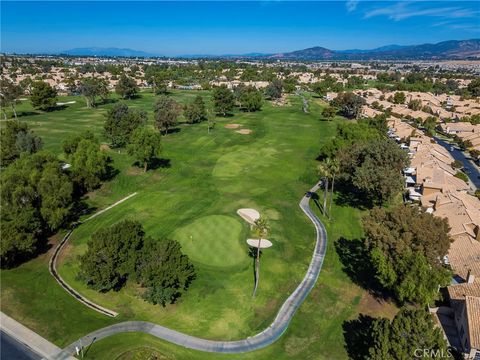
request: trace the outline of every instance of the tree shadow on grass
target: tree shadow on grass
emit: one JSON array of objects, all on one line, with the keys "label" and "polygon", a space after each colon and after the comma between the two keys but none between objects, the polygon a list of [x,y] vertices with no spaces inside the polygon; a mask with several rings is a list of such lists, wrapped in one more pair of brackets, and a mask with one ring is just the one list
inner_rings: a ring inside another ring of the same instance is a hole
[{"label": "tree shadow on grass", "polygon": [[[155,158],[157,159],[152,160],[148,166],[148,170],[155,170],[161,168],[168,168],[172,167],[170,159],[162,158]],[[134,162],[133,165],[137,167],[142,168],[144,167],[144,164],[138,161]]]},{"label": "tree shadow on grass", "polygon": [[178,125],[177,127],[171,128],[170,128],[167,130],[162,130],[160,131],[161,135],[168,135],[178,133],[182,130],[181,129]]},{"label": "tree shadow on grass", "polygon": [[119,100],[115,98],[107,98],[102,101],[102,105],[117,103]]},{"label": "tree shadow on grass", "polygon": [[[40,112],[32,111],[20,111],[22,112],[18,112],[17,115],[18,117],[31,116],[37,115],[41,115],[41,113]],[[12,119],[14,119],[13,117]]]},{"label": "tree shadow on grass", "polygon": [[151,163],[149,167],[149,169],[153,169],[151,170],[162,168],[170,168],[171,166],[171,161],[170,159],[162,158],[155,158]]},{"label": "tree shadow on grass", "polygon": [[338,255],[343,266],[343,270],[353,282],[372,293],[372,295],[385,299],[390,299],[391,295],[382,286],[375,277],[375,270],[370,261],[370,256],[361,239],[348,240],[348,239],[342,237],[335,242],[335,248]]},{"label": "tree shadow on grass", "polygon": [[342,326],[345,343],[345,348],[351,360],[361,360],[368,359],[369,355],[369,349],[373,344],[372,335],[371,337],[373,322],[375,319],[367,315],[362,314],[361,313],[357,319],[349,320],[343,322]]},{"label": "tree shadow on grass", "polygon": [[356,189],[351,185],[343,182],[338,182],[336,186],[337,197],[335,199],[335,204],[342,206],[348,206],[360,209],[361,210],[371,209],[374,205],[372,199],[368,197],[365,193],[360,191]]},{"label": "tree shadow on grass", "polygon": [[[257,253],[257,249],[258,248],[249,246],[248,251],[248,256],[253,259],[252,264],[252,268],[253,282],[254,287],[255,285],[256,280],[255,271],[255,266]],[[260,260],[263,254],[262,250],[261,249],[259,253]]]}]

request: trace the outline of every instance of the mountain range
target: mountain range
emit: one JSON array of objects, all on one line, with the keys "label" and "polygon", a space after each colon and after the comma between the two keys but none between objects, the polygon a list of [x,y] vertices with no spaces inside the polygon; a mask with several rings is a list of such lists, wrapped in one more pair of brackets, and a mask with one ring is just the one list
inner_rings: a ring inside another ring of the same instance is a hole
[{"label": "mountain range", "polygon": [[291,52],[272,55],[268,57],[274,59],[297,60],[406,60],[410,59],[415,60],[457,59],[475,58],[480,59],[480,39],[473,39],[469,40],[454,40],[446,41],[434,44],[427,44],[404,46],[394,45],[390,45],[370,50],[345,50],[337,51],[328,49],[321,47],[315,47]]},{"label": "mountain range", "polygon": [[[389,45],[367,50],[358,49],[344,50],[332,50],[318,46],[290,52],[273,54],[254,53],[235,55],[236,54],[214,55],[188,55],[174,56],[177,58],[245,58],[260,59],[283,60],[401,60],[433,60],[456,59],[480,59],[480,39],[472,39],[470,40],[451,40],[433,44],[410,45],[406,46],[396,45]],[[130,49],[108,48],[93,47],[91,48],[78,48],[62,51],[61,54],[73,56],[110,56],[114,57],[118,56],[129,57],[161,57],[162,55],[154,54]]]},{"label": "mountain range", "polygon": [[155,54],[149,53],[142,51],[134,50],[126,48],[119,48],[111,47],[107,48],[97,47],[89,47],[85,48],[76,48],[68,50],[63,51],[59,54],[63,55],[76,56],[100,56],[123,57],[151,57],[160,56]]}]

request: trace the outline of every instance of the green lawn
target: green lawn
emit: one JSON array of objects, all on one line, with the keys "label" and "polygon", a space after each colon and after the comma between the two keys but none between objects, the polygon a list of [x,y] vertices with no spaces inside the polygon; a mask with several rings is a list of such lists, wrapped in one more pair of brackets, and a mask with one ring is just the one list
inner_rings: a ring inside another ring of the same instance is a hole
[{"label": "green lawn", "polygon": [[206,265],[221,267],[230,267],[240,265],[245,265],[248,261],[248,257],[245,251],[245,246],[244,242],[245,236],[241,237],[242,233],[242,225],[239,220],[232,217],[221,215],[209,215],[211,216],[202,217],[183,227],[174,232],[172,238],[180,242],[183,250],[192,260],[200,263]]},{"label": "green lawn", "polygon": [[[298,207],[298,203],[304,192],[316,181],[315,158],[321,144],[334,134],[337,120],[330,122],[319,121],[322,105],[311,103],[309,115],[302,112],[299,98],[292,97],[290,107],[273,107],[268,104],[258,113],[237,113],[226,119],[217,118],[215,129],[208,135],[206,124],[180,126],[180,131],[163,137],[164,156],[168,165],[145,173],[132,166],[133,162],[123,151],[108,150],[119,175],[88,196],[91,206],[102,208],[135,191],[138,195],[79,227],[74,233],[59,263],[59,272],[72,286],[90,299],[121,314],[115,320],[105,317],[83,306],[62,290],[48,273],[47,265],[49,254],[45,254],[15,269],[2,272],[2,310],[62,347],[84,334],[110,323],[133,319],[151,321],[190,334],[213,339],[237,339],[252,335],[268,326],[281,304],[297,285],[308,267],[314,244],[314,228]],[[169,358],[212,358],[223,357],[249,359],[295,358],[300,359],[342,359],[347,356],[343,346],[342,322],[361,312],[390,315],[395,310],[388,306],[377,307],[372,313],[367,294],[351,282],[343,270],[332,243],[340,237],[355,238],[360,237],[359,211],[347,206],[333,206],[333,222],[328,223],[329,247],[324,266],[317,285],[295,316],[287,333],[274,345],[254,353],[234,356],[218,356],[185,350],[144,335],[119,335],[94,344],[87,355],[91,358],[110,359],[136,348],[153,346]],[[95,230],[115,223],[127,217],[142,222],[148,235],[158,238],[172,238],[179,241],[196,266],[198,277],[177,304],[164,308],[148,304],[138,297],[138,288],[132,283],[120,291],[101,294],[89,289],[76,278],[78,270],[78,256],[85,251],[88,239]],[[44,140],[46,148],[59,152],[62,139],[69,133],[92,129],[100,136],[105,113],[111,104],[87,110],[80,98],[73,98],[78,102],[63,110],[23,117]],[[253,260],[249,257],[245,240],[249,235],[249,227],[236,213],[237,208],[256,207],[270,222],[272,247],[262,255],[261,278],[257,299],[252,300],[253,274]],[[143,93],[141,98],[129,101],[129,105],[151,111],[154,99],[150,93]],[[228,123],[238,123],[254,132],[243,136],[223,126]],[[198,92],[176,92],[171,95],[183,103]]]}]

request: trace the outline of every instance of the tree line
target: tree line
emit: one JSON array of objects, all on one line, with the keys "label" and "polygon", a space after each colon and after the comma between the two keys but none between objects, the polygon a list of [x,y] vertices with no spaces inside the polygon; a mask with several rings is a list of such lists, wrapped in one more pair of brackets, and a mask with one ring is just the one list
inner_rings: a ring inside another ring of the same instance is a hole
[{"label": "tree line", "polygon": [[[415,207],[401,204],[401,197],[404,187],[402,171],[409,163],[405,151],[399,148],[397,144],[386,136],[387,128],[384,115],[376,118],[341,123],[337,126],[336,135],[321,147],[319,158],[320,176],[326,181],[323,209],[330,216],[328,201],[332,202],[334,195],[333,183],[337,184],[337,200],[369,210],[362,218],[364,237],[356,240],[338,239],[335,246],[345,270],[356,283],[380,296],[392,298],[402,309],[392,321],[382,318],[369,320],[368,325],[360,333],[358,328],[349,329],[345,333],[347,349],[354,359],[382,359],[413,358],[412,350],[421,345],[429,349],[447,351],[447,345],[434,325],[427,311],[411,309],[433,305],[440,295],[438,289],[449,284],[451,272],[443,263],[443,258],[447,254],[452,240],[448,234],[450,229],[447,220],[438,218]],[[362,344],[349,350],[356,332],[363,334]],[[365,326],[361,322],[366,319],[360,318],[349,323],[357,327]],[[423,332],[413,332],[409,330],[413,325]],[[411,334],[405,338],[400,335],[405,332]]]},{"label": "tree line", "polygon": [[2,170],[0,175],[2,212],[0,222],[2,237],[0,244],[1,267],[11,267],[33,256],[46,247],[46,238],[75,220],[82,208],[81,197],[85,192],[95,189],[112,174],[110,160],[100,148],[98,140],[90,133],[71,136],[63,142],[64,155],[71,167],[64,166],[54,154],[42,149],[42,141],[26,124],[12,120],[6,122],[0,133],[0,159]]},{"label": "tree line", "polygon": [[140,223],[136,221],[124,220],[112,226],[98,230],[93,234],[87,244],[87,251],[80,258],[80,269],[78,277],[90,287],[100,292],[117,291],[121,289],[127,281],[134,281],[140,285],[142,297],[148,302],[164,306],[175,302],[187,289],[196,276],[195,269],[187,256],[183,254],[179,242],[167,239],[154,239],[146,235]]}]

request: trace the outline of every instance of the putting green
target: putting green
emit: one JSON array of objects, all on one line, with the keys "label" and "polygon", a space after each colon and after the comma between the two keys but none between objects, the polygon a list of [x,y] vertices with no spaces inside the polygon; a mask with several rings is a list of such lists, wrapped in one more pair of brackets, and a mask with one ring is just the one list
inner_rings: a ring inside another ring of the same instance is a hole
[{"label": "putting green", "polygon": [[242,230],[242,224],[237,220],[231,217],[222,215],[211,215],[199,219],[175,231],[173,238],[181,243],[183,251],[194,261],[202,263],[211,266],[224,267],[228,267],[237,265],[248,260],[247,247],[240,238]]}]

